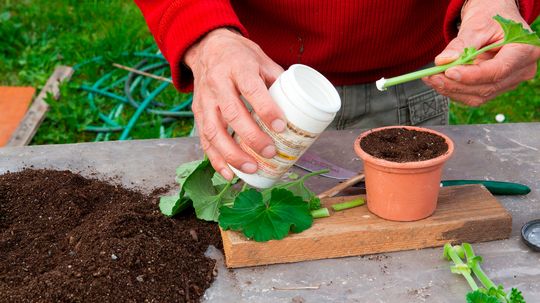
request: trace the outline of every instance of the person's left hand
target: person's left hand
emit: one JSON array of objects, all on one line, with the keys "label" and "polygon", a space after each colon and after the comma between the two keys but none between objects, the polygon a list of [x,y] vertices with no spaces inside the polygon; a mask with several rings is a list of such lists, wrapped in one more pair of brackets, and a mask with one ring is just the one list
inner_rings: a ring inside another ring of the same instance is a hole
[{"label": "person's left hand", "polygon": [[[540,47],[522,44],[507,44],[498,49],[486,52],[476,58],[475,64],[458,66],[446,70],[444,74],[439,74],[424,78],[424,82],[435,89],[441,94],[449,97],[453,100],[472,106],[478,106],[492,99],[503,92],[514,89],[523,81],[533,78],[536,73],[536,64],[540,56]],[[465,47],[474,47],[478,49],[484,46],[503,40],[504,34],[500,26],[492,17],[498,14],[505,18],[522,23],[526,28],[530,29],[526,22],[521,16],[514,0],[502,0],[498,1],[486,0],[469,0],[462,11],[462,22],[457,37],[450,42],[444,51],[435,58],[436,65],[441,65],[449,63],[457,59]]]}]

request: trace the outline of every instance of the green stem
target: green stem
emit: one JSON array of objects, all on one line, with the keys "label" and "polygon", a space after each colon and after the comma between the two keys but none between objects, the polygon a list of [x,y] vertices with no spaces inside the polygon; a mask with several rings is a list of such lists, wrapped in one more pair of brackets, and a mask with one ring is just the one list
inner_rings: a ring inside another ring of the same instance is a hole
[{"label": "green stem", "polygon": [[330,216],[328,208],[322,208],[315,210],[311,211],[311,214],[314,219],[328,217]]},{"label": "green stem", "polygon": [[478,287],[476,283],[471,275],[466,273],[467,272],[462,272],[462,274],[465,278],[473,291],[479,290],[478,289]]},{"label": "green stem", "polygon": [[232,180],[228,182],[225,186],[220,192],[218,195],[220,198],[232,185]]},{"label": "green stem", "polygon": [[[232,185],[234,179],[233,179],[229,181],[225,186],[219,193],[218,196],[221,201],[221,198],[228,190]],[[221,204],[228,207],[232,207],[234,205],[234,201],[232,201],[228,203],[223,203]]]},{"label": "green stem", "polygon": [[[458,255],[456,251],[454,249],[451,244],[447,243],[444,246],[444,251],[445,257],[446,257],[454,262],[454,264],[458,266],[463,265],[467,266]],[[459,273],[464,276],[473,291],[474,291],[478,290],[478,286],[474,280],[470,273],[470,269],[468,270],[460,270]]]},{"label": "green stem", "polygon": [[[300,178],[300,180],[305,180],[313,176],[319,175],[330,172],[330,170],[328,169],[323,169],[321,170],[312,172],[305,175]],[[296,180],[295,182],[297,182]]]},{"label": "green stem", "polygon": [[287,189],[301,183],[304,183],[306,179],[307,179],[313,176],[319,175],[330,172],[330,170],[326,169],[322,169],[324,170],[315,171],[307,174],[296,180],[281,184],[274,185],[274,186],[267,189],[263,190],[263,192],[268,191],[270,191],[275,188],[282,188]]},{"label": "green stem", "polygon": [[335,211],[339,211],[355,207],[363,205],[365,202],[365,200],[361,198],[358,198],[353,200],[340,203],[335,203],[337,204],[332,205],[333,210]]},{"label": "green stem", "polygon": [[489,278],[482,269],[479,262],[477,261],[473,261],[475,254],[473,250],[471,245],[468,243],[463,243],[462,246],[465,252],[465,255],[469,264],[469,266],[477,277],[486,288],[487,289],[489,289],[496,286]]},{"label": "green stem", "polygon": [[222,204],[223,206],[232,207],[234,205],[234,201],[228,203],[224,203]]},{"label": "green stem", "polygon": [[240,192],[242,192],[246,190],[248,185],[245,181],[242,187]]},{"label": "green stem", "polygon": [[471,62],[479,55],[494,48],[499,47],[505,44],[504,40],[503,42],[491,44],[472,53],[469,56],[461,58],[461,57],[450,63],[443,65],[436,66],[429,68],[394,77],[385,80],[383,87],[382,85],[383,90],[389,87],[403,83],[415,80],[436,74],[441,73],[452,67],[459,65],[467,64]]},{"label": "green stem", "polygon": [[449,68],[458,65],[458,60],[453,62],[445,65],[436,66],[429,68],[398,76],[387,79],[383,86],[384,90],[389,87],[419,79],[425,77],[429,76],[443,72]]}]

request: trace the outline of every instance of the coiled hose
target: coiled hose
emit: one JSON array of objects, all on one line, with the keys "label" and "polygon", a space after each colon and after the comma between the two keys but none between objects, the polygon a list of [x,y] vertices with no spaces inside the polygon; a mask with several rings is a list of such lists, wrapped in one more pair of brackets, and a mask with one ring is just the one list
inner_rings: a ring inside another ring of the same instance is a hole
[{"label": "coiled hose", "polygon": [[[184,118],[193,119],[193,114],[191,110],[192,94],[186,95],[182,102],[172,107],[162,102],[157,101],[157,97],[170,85],[170,81],[162,81],[151,78],[132,71],[127,72],[119,69],[114,69],[104,75],[91,85],[86,84],[80,85],[79,89],[88,92],[87,100],[91,109],[97,113],[101,125],[88,125],[83,130],[97,133],[94,141],[108,141],[113,133],[120,133],[118,140],[131,140],[130,133],[135,126],[148,126],[150,122],[139,122],[140,115],[147,113],[161,117],[160,138],[166,138],[165,125]],[[167,70],[169,65],[160,53],[152,52],[153,47],[141,52],[127,53],[122,53],[121,56],[132,56],[142,58],[139,62],[133,66],[133,69],[156,75],[162,75]],[[96,102],[96,97],[104,98],[115,104],[106,114]],[[105,61],[103,56],[99,56],[73,66],[76,72],[84,65]],[[120,117],[125,111],[126,107],[131,107],[134,111],[125,124],[121,124]],[[121,72],[127,74],[113,81],[113,76]],[[119,91],[123,84],[123,95],[114,92],[114,90]],[[156,86],[156,81],[162,82]],[[156,88],[150,89],[151,85]]]}]

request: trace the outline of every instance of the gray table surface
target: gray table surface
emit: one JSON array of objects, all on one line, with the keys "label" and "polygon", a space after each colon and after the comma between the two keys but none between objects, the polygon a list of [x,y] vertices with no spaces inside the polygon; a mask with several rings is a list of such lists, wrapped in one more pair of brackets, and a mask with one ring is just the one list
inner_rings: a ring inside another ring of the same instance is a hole
[{"label": "gray table surface", "polygon": [[[206,302],[453,302],[463,302],[468,286],[462,277],[450,273],[448,263],[441,259],[442,248],[389,253],[368,257],[352,257],[229,270],[224,267],[223,257],[218,250],[210,248],[207,253],[219,261],[219,273],[217,279],[204,295]],[[529,185],[533,191],[526,196],[500,196],[499,200],[513,215],[512,237],[507,240],[474,244],[476,252],[484,257],[484,269],[496,283],[501,283],[506,287],[517,287],[523,291],[528,303],[540,302],[540,253],[535,253],[522,243],[519,236],[521,226],[527,221],[540,218],[540,123],[511,124],[455,126],[434,127],[451,136],[456,146],[455,154],[446,166],[442,177],[448,179],[478,179],[514,181]],[[197,159],[202,156],[197,138],[174,139],[36,146],[17,148],[0,148],[0,173],[19,170],[25,167],[68,169],[90,176],[112,177],[126,186],[147,189],[173,184],[175,168],[180,163]],[[361,131],[326,131],[310,150],[340,165],[359,170],[363,167],[352,150],[352,142]],[[310,182],[311,187],[317,192],[333,186],[336,181],[319,178]],[[281,288],[301,288],[307,286],[319,289],[277,290]]]}]

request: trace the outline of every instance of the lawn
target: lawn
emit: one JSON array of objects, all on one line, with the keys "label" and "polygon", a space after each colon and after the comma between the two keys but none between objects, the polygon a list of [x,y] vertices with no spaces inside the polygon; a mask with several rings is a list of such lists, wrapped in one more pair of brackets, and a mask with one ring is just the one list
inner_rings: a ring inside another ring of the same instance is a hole
[{"label": "lawn", "polygon": [[[125,104],[93,94],[89,100],[89,93],[78,88],[83,84],[91,85],[111,71],[110,77],[102,86],[110,86],[109,92],[119,95],[124,94],[124,85],[120,82],[126,73],[113,67],[112,62],[132,66],[145,60],[140,66],[158,65],[163,61],[155,55],[155,44],[138,9],[132,1],[124,0],[98,1],[46,0],[0,0],[0,85],[31,85],[39,88],[44,84],[56,65],[78,66],[77,70],[71,81],[61,88],[61,100],[47,99],[51,106],[50,112],[34,138],[32,144],[43,144],[111,140],[121,138],[150,138],[183,136],[189,134],[193,123],[190,117],[174,119],[181,114],[170,114],[171,108],[186,101],[190,96],[177,93],[169,84],[156,100],[149,103],[157,109],[167,109],[167,112],[143,113],[129,133],[113,132],[106,136],[88,130],[104,127],[110,128],[115,123],[126,125],[137,109],[124,100]],[[522,84],[515,90],[502,95],[495,100],[477,109],[451,104],[451,124],[495,123],[495,115],[502,113],[506,118],[505,122],[519,122],[540,121],[540,72],[535,79]],[[134,98],[139,103],[160,86],[162,82],[149,79],[139,79],[131,86]],[[152,71],[167,77],[169,73],[166,68],[161,67]],[[538,19],[534,26],[535,31],[540,31],[540,23]],[[104,123],[102,119],[111,119],[111,123]],[[89,101],[94,101],[95,107],[89,106]]]}]

